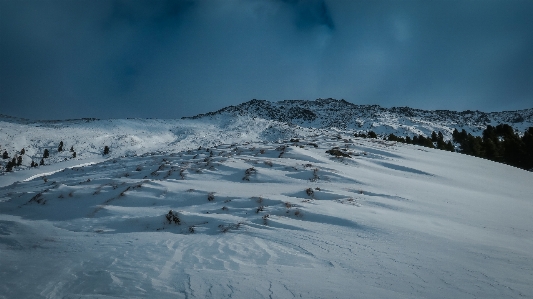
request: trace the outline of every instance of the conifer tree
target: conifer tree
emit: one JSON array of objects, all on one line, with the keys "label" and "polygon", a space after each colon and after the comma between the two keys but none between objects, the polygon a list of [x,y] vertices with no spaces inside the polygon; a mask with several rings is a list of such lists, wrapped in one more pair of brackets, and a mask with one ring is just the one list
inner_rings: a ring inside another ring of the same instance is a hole
[{"label": "conifer tree", "polygon": [[43,157],[40,161],[39,165],[45,165],[44,160],[44,159]]},{"label": "conifer tree", "polygon": [[70,151],[70,152],[74,152],[73,146],[71,146]]},{"label": "conifer tree", "polygon": [[5,150],[2,156],[3,159],[8,159],[9,157],[9,156],[6,150]]},{"label": "conifer tree", "polygon": [[436,133],[434,130],[431,135],[431,141],[433,142],[437,142],[438,138]]},{"label": "conifer tree", "polygon": [[104,150],[103,154],[105,155],[109,154],[109,150],[110,150],[108,146],[106,145],[104,148]]},{"label": "conifer tree", "polygon": [[17,166],[20,166],[22,163],[22,156],[18,156],[17,159]]},{"label": "conifer tree", "polygon": [[7,172],[11,172],[13,168],[15,165],[11,159],[7,164],[6,166],[6,170]]},{"label": "conifer tree", "polygon": [[20,152],[21,155],[24,155],[25,154],[25,150],[23,147],[22,150]]},{"label": "conifer tree", "polygon": [[72,156],[72,158],[76,158],[76,153],[77,152],[73,151]]},{"label": "conifer tree", "polygon": [[455,150],[453,144],[452,145],[451,141],[448,141],[446,144],[445,149],[448,151],[454,152]]},{"label": "conifer tree", "polygon": [[49,153],[48,149],[45,149],[44,151],[43,158],[48,158],[49,157]]},{"label": "conifer tree", "polygon": [[61,141],[58,147],[58,152],[62,152],[63,150],[63,141]]}]

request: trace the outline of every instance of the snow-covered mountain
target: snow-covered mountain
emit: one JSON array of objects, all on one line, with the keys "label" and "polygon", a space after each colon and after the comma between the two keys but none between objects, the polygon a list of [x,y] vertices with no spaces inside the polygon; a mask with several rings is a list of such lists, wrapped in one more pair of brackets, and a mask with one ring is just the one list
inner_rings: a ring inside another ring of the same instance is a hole
[{"label": "snow-covered mountain", "polygon": [[[430,111],[408,108],[382,108],[376,105],[354,105],[343,100],[319,99],[315,101],[302,101],[298,100],[274,102],[254,100],[235,106],[230,106],[218,111],[180,119],[121,119],[101,120],[92,118],[73,120],[35,121],[0,115],[0,154],[5,150],[12,156],[23,148],[26,152],[22,163],[22,167],[29,167],[32,161],[39,162],[46,148],[50,151],[51,157],[45,161],[49,164],[72,159],[71,146],[76,152],[76,160],[101,158],[104,146],[112,148],[110,157],[130,156],[156,152],[174,152],[225,143],[287,140],[311,134],[335,134],[339,133],[352,134],[371,130],[384,137],[392,133],[398,136],[429,135],[434,131],[443,133],[445,140],[451,140],[453,129],[464,130],[475,135],[480,135],[487,125],[509,124],[520,134],[533,125],[533,108],[517,111],[487,113],[476,111],[455,112],[451,111]],[[66,151],[59,153],[57,149],[60,141],[63,141]]]},{"label": "snow-covered mountain", "polygon": [[[355,129],[326,126],[311,127],[319,118],[302,123],[258,115],[225,111],[183,120],[104,120],[32,121],[3,117],[0,121],[0,149],[12,155],[24,146],[23,165],[0,177],[0,298],[227,298],[533,298],[533,184],[533,173],[509,166],[470,156],[395,142],[353,137]],[[45,148],[51,152],[45,166],[27,167],[30,160],[40,158]],[[57,152],[59,141],[64,141],[65,152]],[[102,155],[105,144],[111,148],[110,155]],[[333,105],[344,105],[341,101],[323,100]],[[532,117],[524,112],[522,125]],[[70,146],[78,153],[73,159]],[[319,116],[321,110],[308,110]]]},{"label": "snow-covered mountain", "polygon": [[198,115],[190,118],[197,119],[243,116],[261,118],[294,124],[305,127],[324,128],[337,128],[343,130],[368,131],[372,130],[378,134],[387,135],[391,133],[402,136],[424,135],[429,136],[434,131],[441,131],[447,138],[451,138],[451,134],[454,129],[464,130],[478,136],[488,125],[509,124],[519,132],[523,132],[529,127],[533,126],[533,108],[524,110],[486,113],[479,111],[466,111],[460,112],[445,110],[439,110],[429,111],[404,107],[384,108],[377,105],[355,105],[344,100],[326,99],[318,99],[314,101],[302,100],[290,100],[275,102],[255,99],[236,106],[229,106],[217,111]]}]

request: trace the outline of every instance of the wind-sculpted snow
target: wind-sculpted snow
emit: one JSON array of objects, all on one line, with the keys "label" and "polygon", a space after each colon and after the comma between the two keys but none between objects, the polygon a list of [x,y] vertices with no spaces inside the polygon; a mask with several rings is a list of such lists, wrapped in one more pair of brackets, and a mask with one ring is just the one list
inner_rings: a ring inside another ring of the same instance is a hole
[{"label": "wind-sculpted snow", "polygon": [[[533,295],[533,282],[532,173],[501,164],[459,154],[373,139],[359,139],[338,131],[302,129],[270,121],[244,118],[241,122],[213,123],[158,121],[157,125],[148,122],[132,130],[138,140],[127,134],[122,139],[110,138],[113,150],[131,154],[95,160],[90,164],[64,166],[73,161],[58,162],[40,169],[29,169],[7,174],[0,179],[21,178],[18,182],[0,187],[0,298],[293,298],[527,298]],[[115,136],[112,128],[95,121],[96,127],[78,131],[78,138],[66,134],[68,128],[58,128],[65,140],[85,140],[89,145],[98,134]],[[119,126],[128,126],[139,121],[123,121]]]}]

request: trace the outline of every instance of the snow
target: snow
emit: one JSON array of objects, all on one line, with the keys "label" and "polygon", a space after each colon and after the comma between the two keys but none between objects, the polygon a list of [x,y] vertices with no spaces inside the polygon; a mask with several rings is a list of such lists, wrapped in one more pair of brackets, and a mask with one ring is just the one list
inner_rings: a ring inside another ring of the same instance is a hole
[{"label": "snow", "polygon": [[[166,296],[187,298],[533,298],[533,185],[533,173],[482,159],[449,152],[381,140],[353,138],[348,132],[334,129],[303,128],[269,120],[242,117],[234,119],[70,121],[44,125],[4,122],[0,133],[2,147],[24,148],[34,156],[47,146],[52,154],[45,167],[26,168],[0,177],[0,298],[155,298]],[[73,159],[55,151],[60,140],[69,148],[73,145],[78,155]],[[325,153],[335,146],[351,154],[352,158],[338,158]],[[165,217],[170,210],[179,217],[180,223],[169,223]],[[102,156],[103,145],[111,146],[111,155]]]}]

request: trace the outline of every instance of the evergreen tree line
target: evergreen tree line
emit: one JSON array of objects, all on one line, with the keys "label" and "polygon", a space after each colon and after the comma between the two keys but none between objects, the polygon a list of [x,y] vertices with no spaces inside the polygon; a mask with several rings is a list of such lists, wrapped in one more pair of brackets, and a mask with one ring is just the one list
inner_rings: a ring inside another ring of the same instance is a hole
[{"label": "evergreen tree line", "polygon": [[422,135],[414,136],[412,138],[409,136],[403,137],[399,137],[391,133],[387,139],[390,141],[395,141],[410,144],[439,149],[453,152],[455,151],[454,146],[451,141],[445,142],[443,134],[439,131],[437,134],[434,130],[430,138],[426,137]]},{"label": "evergreen tree line", "polygon": [[512,127],[506,124],[501,124],[495,127],[490,125],[483,131],[482,136],[473,136],[463,129],[460,133],[456,128],[453,133],[453,138],[454,142],[459,144],[461,149],[460,152],[465,154],[483,158],[510,165],[527,170],[533,170],[533,126],[527,129],[522,137],[515,133]]},{"label": "evergreen tree line", "polygon": [[[434,130],[430,139],[422,135],[415,136],[411,138],[410,136],[402,137],[395,136],[392,132],[388,137],[384,138],[387,140],[428,147],[431,148],[437,148],[443,150],[451,151],[455,151],[454,146],[451,141],[445,142],[443,134],[440,132],[436,133]],[[378,138],[377,133],[370,131],[366,134],[362,133],[358,133],[354,134],[355,137],[372,138]]]}]

